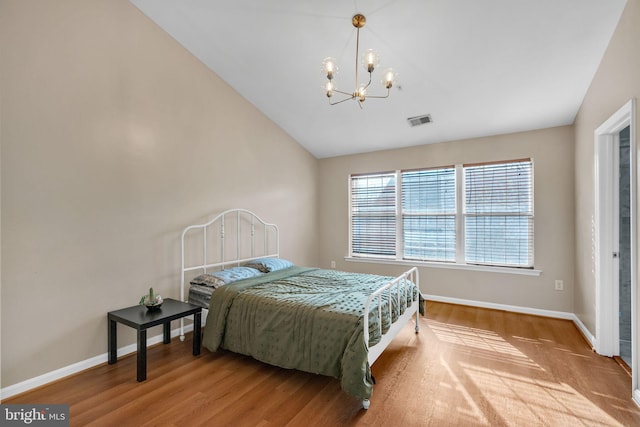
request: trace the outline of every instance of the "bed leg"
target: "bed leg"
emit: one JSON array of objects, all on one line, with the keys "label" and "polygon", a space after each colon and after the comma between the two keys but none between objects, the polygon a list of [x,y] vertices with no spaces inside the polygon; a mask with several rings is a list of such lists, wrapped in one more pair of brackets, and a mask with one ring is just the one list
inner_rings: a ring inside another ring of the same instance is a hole
[{"label": "bed leg", "polygon": [[362,405],[365,410],[369,409],[370,405],[370,400],[366,399],[362,401]]},{"label": "bed leg", "polygon": [[185,341],[185,337],[184,335],[180,335],[180,341],[183,342]]}]

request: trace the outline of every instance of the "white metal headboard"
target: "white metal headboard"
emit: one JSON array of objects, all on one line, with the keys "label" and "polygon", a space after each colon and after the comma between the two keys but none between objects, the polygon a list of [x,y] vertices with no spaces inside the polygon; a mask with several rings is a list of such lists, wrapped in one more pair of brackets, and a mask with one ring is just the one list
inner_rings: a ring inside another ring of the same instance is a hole
[{"label": "white metal headboard", "polygon": [[210,271],[223,269],[229,266],[237,266],[257,258],[266,257],[279,257],[279,231],[277,225],[265,222],[253,212],[245,209],[231,209],[219,214],[207,223],[189,226],[184,229],[181,238],[181,282],[180,295],[181,301],[185,301],[185,278],[188,273],[196,271],[200,274]]}]

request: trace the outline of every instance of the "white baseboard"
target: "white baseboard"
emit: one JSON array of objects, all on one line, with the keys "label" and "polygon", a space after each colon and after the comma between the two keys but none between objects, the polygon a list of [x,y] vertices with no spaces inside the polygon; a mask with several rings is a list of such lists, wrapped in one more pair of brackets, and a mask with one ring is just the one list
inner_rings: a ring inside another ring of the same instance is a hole
[{"label": "white baseboard", "polygon": [[640,405],[640,391],[639,389],[635,389],[633,393],[633,400],[639,407]]},{"label": "white baseboard", "polygon": [[[47,373],[4,388],[0,389],[0,399],[6,399],[13,396],[30,390],[68,376],[102,364],[108,362],[108,352],[85,360]],[[133,343],[117,350],[117,356],[119,357],[136,352],[137,348],[137,344]],[[162,333],[147,339],[147,346],[163,342],[163,338]],[[171,337],[175,337],[180,335],[180,328],[176,328],[171,331]],[[184,331],[188,332],[193,330],[193,325],[189,324],[184,326]]]},{"label": "white baseboard", "polygon": [[596,341],[595,337],[586,327],[578,317],[574,314],[573,315],[573,321],[576,326],[580,331],[587,341],[588,341],[592,348],[596,349]]}]

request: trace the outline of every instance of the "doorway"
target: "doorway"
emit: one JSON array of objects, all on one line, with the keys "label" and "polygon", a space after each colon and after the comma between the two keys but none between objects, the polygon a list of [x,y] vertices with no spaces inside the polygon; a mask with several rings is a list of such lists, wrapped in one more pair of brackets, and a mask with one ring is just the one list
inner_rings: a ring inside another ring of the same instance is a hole
[{"label": "doorway", "polygon": [[617,147],[618,191],[618,211],[616,216],[618,225],[618,246],[617,250],[618,268],[618,282],[619,346],[618,356],[630,367],[632,366],[631,303],[631,213],[630,205],[631,199],[630,150],[630,125],[620,132],[615,140]]},{"label": "doorway", "polygon": [[[637,207],[638,176],[637,169],[638,152],[635,137],[635,100],[630,100],[595,131],[595,180],[594,241],[595,305],[595,349],[597,353],[607,356],[620,356],[624,351],[627,362],[632,369],[632,394],[636,402],[640,404],[640,390],[638,386],[638,366],[637,297],[638,293],[637,274],[637,226],[638,222]],[[624,149],[620,150],[621,142],[624,138],[628,139],[628,156]],[[628,177],[621,178],[621,174],[627,174],[624,168],[628,170]],[[624,164],[627,160],[620,157],[628,157],[628,167]],[[620,236],[624,236],[625,241],[621,243]],[[629,195],[620,196],[623,192]]]}]

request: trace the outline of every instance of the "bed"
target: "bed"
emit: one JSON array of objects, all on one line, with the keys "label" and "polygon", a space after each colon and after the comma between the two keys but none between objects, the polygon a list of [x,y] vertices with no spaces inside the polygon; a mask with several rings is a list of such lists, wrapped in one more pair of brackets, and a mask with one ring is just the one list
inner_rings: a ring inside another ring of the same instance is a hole
[{"label": "bed", "polygon": [[206,318],[202,344],[213,352],[220,348],[246,355],[272,365],[339,378],[344,391],[362,401],[363,408],[369,408],[374,383],[370,367],[402,328],[415,316],[415,332],[419,331],[419,312],[424,305],[421,301],[418,272],[415,267],[396,277],[354,273],[296,265],[279,255],[279,231],[277,225],[265,222],[249,210],[233,209],[221,213],[205,223],[186,227],[182,234],[182,261],[181,298],[203,307]]}]

